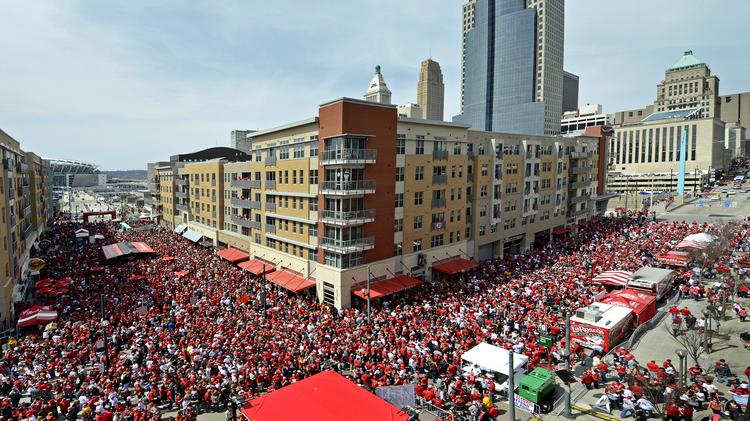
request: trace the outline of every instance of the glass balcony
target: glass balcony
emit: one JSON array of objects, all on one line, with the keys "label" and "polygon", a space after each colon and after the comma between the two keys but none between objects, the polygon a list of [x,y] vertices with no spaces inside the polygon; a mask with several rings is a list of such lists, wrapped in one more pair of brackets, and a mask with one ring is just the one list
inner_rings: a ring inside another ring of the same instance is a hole
[{"label": "glass balcony", "polygon": [[276,165],[277,158],[273,156],[270,156],[265,158],[265,165],[272,166],[272,165]]},{"label": "glass balcony", "polygon": [[175,185],[178,186],[186,186],[189,184],[188,179],[178,178],[176,179],[175,180]]},{"label": "glass balcony", "polygon": [[184,199],[188,199],[189,198],[189,194],[186,192],[181,192],[177,191],[179,192],[175,192],[175,196],[178,198]]},{"label": "glass balcony", "polygon": [[431,203],[431,207],[434,208],[438,208],[445,207],[446,205],[446,199],[444,198],[441,198],[437,199],[432,199]]},{"label": "glass balcony", "polygon": [[448,179],[447,175],[433,175],[432,178],[432,184],[434,185],[447,184],[448,180]]},{"label": "glass balcony", "polygon": [[573,182],[569,184],[569,188],[572,189],[576,189],[580,188],[589,187],[591,183],[591,181],[580,181],[576,182]]},{"label": "glass balcony", "polygon": [[376,183],[375,180],[357,180],[353,181],[324,181],[321,186],[322,195],[339,195],[343,196],[348,195],[370,194],[375,192],[375,187]]},{"label": "glass balcony", "polygon": [[369,223],[375,220],[375,209],[363,209],[365,210],[345,211],[341,211],[325,210],[321,212],[321,222],[331,225],[350,226],[361,225],[365,223]]},{"label": "glass balcony", "polygon": [[257,201],[249,200],[233,197],[231,200],[231,205],[246,209],[261,209],[261,204]]},{"label": "glass balcony", "polygon": [[267,202],[265,205],[265,210],[269,212],[275,212],[276,210],[276,204],[272,202]]},{"label": "glass balcony", "polygon": [[260,180],[240,179],[232,180],[230,184],[232,188],[249,189],[255,189],[260,188]]},{"label": "glass balcony", "polygon": [[372,149],[336,149],[332,150],[325,150],[320,155],[321,164],[324,165],[347,164],[372,164],[376,163],[377,151]]},{"label": "glass balcony", "polygon": [[272,224],[265,224],[265,230],[267,233],[274,234],[276,233],[276,226]]},{"label": "glass balcony", "polygon": [[189,207],[185,205],[180,204],[176,204],[175,207],[176,209],[181,211],[184,212],[188,213],[189,211]]},{"label": "glass balcony", "polygon": [[265,188],[271,190],[275,190],[276,188],[276,184],[275,180],[266,180],[265,183]]},{"label": "glass balcony", "polygon": [[590,158],[593,156],[593,152],[589,151],[590,152],[571,152],[571,157],[574,159],[581,159]]},{"label": "glass balcony", "polygon": [[448,151],[446,150],[433,150],[433,151],[432,155],[434,160],[447,160],[448,158]]},{"label": "glass balcony", "polygon": [[374,248],[374,237],[367,237],[345,240],[323,237],[319,246],[326,250],[341,254],[347,254],[367,250]]},{"label": "glass balcony", "polygon": [[257,229],[260,229],[260,222],[255,221],[242,217],[238,215],[231,215],[231,219],[232,223],[242,227]]},{"label": "glass balcony", "polygon": [[591,171],[593,167],[589,166],[576,166],[574,167],[570,167],[569,172],[571,174],[583,174],[587,173]]}]

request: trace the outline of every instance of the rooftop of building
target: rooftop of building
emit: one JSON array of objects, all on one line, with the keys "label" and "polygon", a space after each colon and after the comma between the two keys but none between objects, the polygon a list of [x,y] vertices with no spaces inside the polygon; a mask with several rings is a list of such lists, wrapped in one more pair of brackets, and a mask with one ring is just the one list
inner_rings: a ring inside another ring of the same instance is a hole
[{"label": "rooftop of building", "polygon": [[688,118],[695,117],[701,110],[700,106],[695,108],[690,108],[660,112],[654,113],[648,116],[641,121],[644,122],[651,122],[661,120],[671,119],[678,118]]},{"label": "rooftop of building", "polygon": [[693,53],[692,50],[689,50],[684,52],[683,56],[672,66],[667,71],[672,71],[684,69],[698,66],[706,64],[697,58]]},{"label": "rooftop of building", "polygon": [[319,122],[318,116],[294,122],[278,126],[263,130],[256,131],[252,133],[248,134],[247,138],[250,139],[261,137],[269,134],[281,131],[303,126]]}]

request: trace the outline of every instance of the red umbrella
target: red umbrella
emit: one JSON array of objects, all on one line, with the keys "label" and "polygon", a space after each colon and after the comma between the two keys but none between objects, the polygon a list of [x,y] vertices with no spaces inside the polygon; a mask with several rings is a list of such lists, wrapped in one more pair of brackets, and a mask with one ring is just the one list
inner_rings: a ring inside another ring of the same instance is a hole
[{"label": "red umbrella", "polygon": [[179,276],[183,276],[188,274],[188,272],[186,271],[177,271],[179,272],[175,272],[175,275]]},{"label": "red umbrella", "polygon": [[173,261],[175,258],[172,256],[165,256],[160,260],[167,261]]},{"label": "red umbrella", "polygon": [[57,311],[50,306],[43,306],[36,304],[19,314],[18,319],[17,327],[20,328],[39,325],[51,322],[57,319],[58,316]]},{"label": "red umbrella", "polygon": [[50,278],[46,278],[36,282],[35,288],[38,289],[47,288],[52,286],[55,285],[55,280]]},{"label": "red umbrella", "polygon": [[72,282],[73,281],[69,278],[65,278],[55,281],[55,286],[65,287],[69,286]]},{"label": "red umbrella", "polygon": [[100,266],[96,266],[98,267],[93,267],[91,270],[91,272],[96,273],[101,272],[105,270],[105,268]]},{"label": "red umbrella", "polygon": [[127,278],[131,281],[138,281],[145,280],[146,278],[146,276],[140,275],[134,275]]}]

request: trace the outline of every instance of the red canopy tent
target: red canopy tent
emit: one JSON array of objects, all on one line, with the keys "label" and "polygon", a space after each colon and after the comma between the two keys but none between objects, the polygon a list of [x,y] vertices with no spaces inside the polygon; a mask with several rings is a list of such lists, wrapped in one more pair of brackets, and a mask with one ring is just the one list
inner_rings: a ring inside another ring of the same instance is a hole
[{"label": "red canopy tent", "polygon": [[339,374],[332,371],[325,371],[250,401],[241,411],[247,421],[272,421],[297,419],[308,421],[379,421],[383,420],[398,421],[408,421],[408,415],[386,401],[358,386]]},{"label": "red canopy tent", "polygon": [[20,313],[18,317],[17,327],[22,328],[39,325],[51,322],[58,318],[58,313],[50,306],[43,306],[36,304]]},{"label": "red canopy tent", "polygon": [[640,325],[648,321],[656,315],[656,297],[645,292],[628,289],[614,291],[610,293],[600,301],[603,303],[625,307],[631,309],[634,313],[637,325]]},{"label": "red canopy tent", "polygon": [[133,254],[150,253],[154,253],[153,249],[143,242],[121,242],[119,243],[107,245],[102,247],[105,257],[108,260],[119,257]]},{"label": "red canopy tent", "polygon": [[[371,282],[370,288],[371,292],[370,297],[372,299],[376,299],[403,291],[415,287],[422,285],[422,281],[418,279],[402,274],[389,279],[380,280]],[[363,287],[366,289],[366,284],[361,283],[361,282],[352,287],[352,293],[363,299],[367,299],[366,293],[361,292]]]},{"label": "red canopy tent", "polygon": [[472,260],[461,258],[456,258],[451,260],[443,261],[432,265],[433,272],[439,272],[449,276],[464,272],[474,268],[480,264]]},{"label": "red canopy tent", "polygon": [[172,256],[165,256],[160,259],[163,261],[173,261],[175,258]]},{"label": "red canopy tent", "polygon": [[632,278],[633,273],[626,271],[604,271],[592,279],[591,282],[592,283],[607,285],[617,287],[625,287]]},{"label": "red canopy tent", "polygon": [[101,272],[105,270],[105,268],[100,266],[96,266],[96,267],[91,268],[91,272],[96,273]]},{"label": "red canopy tent", "polygon": [[692,260],[689,256],[687,252],[673,250],[667,253],[662,255],[656,256],[656,260],[668,265],[675,266],[687,266]]},{"label": "red canopy tent", "polygon": [[176,270],[175,275],[179,277],[182,276],[186,275],[189,273],[186,271],[177,271]]},{"label": "red canopy tent", "polygon": [[282,269],[266,275],[266,279],[292,292],[296,293],[309,288],[315,287],[316,283],[314,280],[302,277],[297,273],[287,269]]},{"label": "red canopy tent", "polygon": [[216,251],[217,255],[225,260],[229,261],[231,263],[237,263],[248,259],[249,257],[248,253],[235,249],[231,248],[221,249]]},{"label": "red canopy tent", "polygon": [[265,266],[265,273],[267,274],[276,270],[275,266],[272,264],[259,259],[252,259],[241,263],[237,266],[242,269],[252,273],[257,276],[261,276],[264,272],[264,264]]},{"label": "red canopy tent", "polygon": [[128,280],[133,281],[141,281],[146,279],[146,276],[140,275],[133,275],[129,277]]}]

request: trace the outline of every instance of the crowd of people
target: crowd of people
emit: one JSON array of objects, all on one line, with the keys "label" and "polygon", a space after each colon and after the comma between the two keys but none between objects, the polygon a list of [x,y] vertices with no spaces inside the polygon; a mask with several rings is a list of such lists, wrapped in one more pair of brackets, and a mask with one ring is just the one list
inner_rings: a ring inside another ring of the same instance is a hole
[{"label": "crowd of people", "polygon": [[[439,408],[461,412],[480,420],[497,416],[495,385],[486,373],[462,370],[461,355],[482,340],[528,356],[530,366],[560,363],[565,313],[587,305],[605,288],[588,281],[603,270],[637,270],[668,250],[685,236],[712,228],[698,224],[655,222],[640,215],[619,217],[597,219],[547,245],[521,255],[486,262],[470,274],[433,283],[374,303],[370,324],[359,302],[351,309],[337,310],[306,294],[294,295],[271,284],[266,286],[266,311],[260,311],[262,282],[220,258],[210,249],[196,245],[167,230],[116,232],[110,224],[87,224],[85,228],[106,238],[101,242],[140,241],[148,243],[157,255],[104,262],[100,243],[76,245],[74,231],[82,225],[59,219],[47,237],[52,245],[38,254],[47,262],[41,277],[73,279],[68,295],[41,298],[56,307],[61,315],[54,329],[27,332],[6,350],[0,370],[0,415],[7,419],[78,419],[102,421],[159,419],[163,413],[176,411],[178,420],[193,419],[200,411],[224,411],[236,396],[246,401],[327,369],[337,370],[369,390],[388,385],[416,384],[419,398]],[[618,379],[619,366],[595,370],[598,383]],[[551,349],[538,344],[542,333],[557,339]],[[734,248],[748,236],[746,225],[731,241]],[[687,283],[690,275],[678,276],[678,282]],[[574,344],[574,352],[584,352]]]}]

